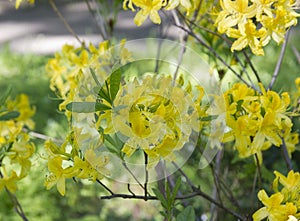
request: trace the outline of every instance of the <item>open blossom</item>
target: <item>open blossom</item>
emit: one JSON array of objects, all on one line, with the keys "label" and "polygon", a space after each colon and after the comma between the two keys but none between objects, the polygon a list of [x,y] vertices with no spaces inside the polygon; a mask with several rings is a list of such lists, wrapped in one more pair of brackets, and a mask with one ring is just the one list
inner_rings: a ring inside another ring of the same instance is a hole
[{"label": "open blossom", "polygon": [[265,35],[266,31],[265,27],[258,30],[257,31],[255,24],[250,20],[243,24],[240,24],[241,27],[239,29],[235,29],[231,28],[227,30],[227,34],[230,38],[231,37],[238,39],[234,41],[231,48],[231,51],[237,50],[241,50],[246,47],[249,46],[252,52],[257,55],[263,55],[264,53],[262,46],[263,46],[259,39],[260,39]]},{"label": "open blossom", "polygon": [[179,85],[172,86],[172,76],[166,76],[159,77],[151,76],[147,76],[140,82],[136,79],[123,85],[118,93],[114,102],[114,108],[101,114],[99,120],[106,122],[104,126],[104,133],[121,133],[125,143],[122,151],[129,157],[138,150],[141,149],[154,161],[159,160],[160,157],[167,159],[174,159],[173,151],[180,150],[188,140],[193,130],[199,131],[200,124],[199,115],[200,102],[201,102],[203,95],[201,88],[196,89],[196,93],[195,98],[187,91]]},{"label": "open blossom", "polygon": [[262,156],[261,152],[270,148],[272,144],[279,147],[282,143],[284,139],[287,143],[288,151],[290,155],[295,149],[295,146],[299,141],[297,133],[291,133],[292,122],[287,113],[288,106],[290,105],[290,100],[289,95],[285,92],[280,95],[273,91],[265,91],[262,87],[262,94],[258,93],[254,89],[250,88],[244,84],[239,83],[234,85],[234,86],[223,94],[226,106],[226,123],[230,130],[225,134],[223,142],[235,141],[234,147],[238,150],[240,157],[247,157],[256,154],[258,157],[261,164],[262,160]]},{"label": "open blossom", "polygon": [[263,47],[267,45],[270,41],[272,39],[279,44],[283,42],[285,34],[290,27],[296,25],[299,14],[294,11],[296,2],[288,0],[234,0],[236,1],[228,0],[220,0],[221,9],[215,21],[215,23],[220,33],[226,33],[226,35],[237,40],[234,41],[230,50],[241,50],[248,46],[255,55],[264,55],[263,51]]},{"label": "open blossom", "polygon": [[276,192],[269,197],[265,191],[266,190],[260,190],[258,193],[258,199],[262,202],[264,206],[256,211],[252,216],[254,221],[259,221],[268,218],[268,220],[275,220],[273,221],[286,220],[291,221],[298,220],[299,216],[299,210],[300,202],[299,204],[300,190],[300,176],[298,172],[290,171],[287,176],[285,176],[277,171],[274,172],[275,176],[276,176],[273,182],[273,190]]}]

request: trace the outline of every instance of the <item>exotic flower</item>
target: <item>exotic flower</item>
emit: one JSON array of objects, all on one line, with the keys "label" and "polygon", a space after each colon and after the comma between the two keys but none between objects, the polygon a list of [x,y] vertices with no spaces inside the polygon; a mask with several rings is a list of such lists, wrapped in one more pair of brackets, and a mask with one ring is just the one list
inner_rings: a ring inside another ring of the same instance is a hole
[{"label": "exotic flower", "polygon": [[229,28],[237,25],[242,26],[247,22],[247,19],[253,17],[257,12],[256,6],[255,4],[249,5],[249,4],[248,0],[237,0],[233,1],[229,0],[221,0],[220,2],[222,9],[222,10],[219,14],[216,20],[216,24],[218,25],[218,31],[221,33],[225,33],[227,30]]},{"label": "exotic flower", "polygon": [[291,133],[292,122],[287,113],[287,109],[290,103],[290,99],[288,93],[283,93],[280,95],[273,91],[265,91],[262,87],[262,95],[243,84],[235,84],[233,87],[224,93],[224,98],[226,106],[226,124],[231,130],[224,135],[224,142],[235,141],[235,147],[238,151],[241,157],[247,157],[254,154],[258,155],[260,163],[262,162],[261,155],[261,151],[268,149],[271,145],[280,146],[284,140],[288,147],[289,155],[295,150],[295,146],[298,142],[298,136]]},{"label": "exotic flower", "polygon": [[[180,150],[188,139],[193,129],[199,131],[200,124],[199,115],[200,104],[203,94],[200,88],[193,91],[198,94],[194,99],[190,98],[192,92],[188,92],[181,88],[179,84],[172,85],[172,78],[168,76],[157,77],[153,76],[146,76],[141,83],[137,79],[127,83],[121,87],[115,99],[112,111],[106,111],[100,116],[99,121],[105,121],[104,128],[104,133],[121,133],[125,144],[122,150],[129,158],[137,149],[142,149],[153,160],[157,160],[161,157],[168,159],[174,159],[172,152],[176,150]],[[190,122],[193,118],[195,122]],[[199,105],[195,105],[195,101]]]},{"label": "exotic flower", "polygon": [[161,22],[160,16],[159,16],[158,12],[164,5],[163,1],[159,0],[132,0],[131,2],[136,6],[140,8],[134,19],[135,24],[138,26],[142,25],[147,18],[149,16],[152,21],[156,24],[160,24]]},{"label": "exotic flower", "polygon": [[[299,219],[299,213],[300,185],[300,176],[298,172],[290,171],[287,177],[276,171],[274,172],[276,176],[273,182],[273,189],[276,192],[269,197],[264,190],[259,191],[258,196],[259,200],[265,205],[253,214],[253,221],[259,221],[263,219],[268,218],[268,220],[297,220],[297,216]],[[283,187],[279,189],[279,184]]]},{"label": "exotic flower", "polygon": [[264,55],[263,48],[262,50],[262,45],[259,39],[263,37],[265,35],[266,29],[262,28],[258,30],[257,29],[254,23],[250,20],[249,19],[246,23],[242,24],[239,25],[239,29],[234,29],[232,28],[228,29],[227,34],[228,36],[233,38],[237,38],[237,40],[233,42],[232,46],[231,47],[231,51],[237,50],[241,50],[246,47],[249,46],[252,51],[255,55]]}]

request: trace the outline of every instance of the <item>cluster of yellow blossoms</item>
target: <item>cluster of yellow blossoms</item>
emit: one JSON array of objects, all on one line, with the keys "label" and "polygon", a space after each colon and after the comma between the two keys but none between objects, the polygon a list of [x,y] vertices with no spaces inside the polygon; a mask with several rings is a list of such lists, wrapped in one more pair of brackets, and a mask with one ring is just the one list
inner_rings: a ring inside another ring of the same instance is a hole
[{"label": "cluster of yellow blossoms", "polygon": [[244,84],[238,83],[224,93],[224,97],[226,109],[226,124],[231,130],[224,135],[223,142],[235,141],[234,147],[238,150],[240,157],[247,157],[251,155],[257,154],[260,162],[262,162],[261,151],[265,150],[271,147],[272,144],[279,147],[284,142],[290,155],[295,149],[295,145],[299,142],[298,133],[291,133],[292,123],[287,111],[290,104],[290,96],[285,92],[280,95],[274,91],[266,91],[262,86],[261,88],[262,92],[258,92]]},{"label": "cluster of yellow blossoms", "polygon": [[256,211],[253,215],[253,220],[258,221],[262,220],[266,218],[269,220],[279,221],[284,220],[292,221],[296,221],[300,219],[300,176],[299,172],[290,171],[287,176],[287,177],[276,171],[274,173],[276,177],[273,182],[273,190],[276,192],[269,197],[265,191],[266,190],[260,190],[258,194],[258,198],[265,206]]},{"label": "cluster of yellow blossoms", "polygon": [[151,21],[156,24],[160,24],[161,23],[161,19],[159,14],[158,11],[162,9],[169,10],[175,9],[177,7],[183,7],[186,12],[189,13],[194,10],[195,10],[200,1],[201,0],[147,0],[124,0],[123,4],[123,8],[126,9],[130,9],[135,12],[137,8],[139,10],[138,11],[134,19],[135,24],[138,26],[142,25],[147,18],[150,17]]},{"label": "cluster of yellow blossoms", "polygon": [[[97,156],[96,151],[100,144],[95,146],[90,146],[84,153],[80,148],[80,139],[84,137],[87,139],[90,137],[90,134],[82,134],[77,127],[73,129],[78,131],[73,131],[69,134],[64,143],[60,147],[50,140],[45,143],[45,149],[48,155],[48,167],[49,173],[46,178],[45,183],[46,188],[49,189],[56,185],[58,190],[61,195],[65,195],[66,190],[65,183],[65,179],[70,178],[87,179],[94,182],[101,179],[106,175],[108,175],[108,171],[105,166],[106,166],[109,160],[106,156]],[[77,135],[81,134],[81,136]]]},{"label": "cluster of yellow blossoms", "polygon": [[296,6],[296,0],[221,0],[220,4],[222,9],[218,14],[216,21],[216,24],[220,33],[226,33],[227,36],[237,39],[233,43],[231,49],[232,51],[237,50],[241,50],[246,47],[249,46],[252,51],[255,55],[263,55],[264,52],[262,47],[268,44],[272,38],[277,44],[283,42],[285,34],[290,27],[297,25],[297,18],[299,15],[294,10]]},{"label": "cluster of yellow blossoms", "polygon": [[115,133],[122,133],[124,144],[122,150],[129,158],[137,149],[142,149],[150,158],[150,164],[156,162],[161,158],[172,160],[175,159],[174,151],[180,150],[189,140],[192,131],[199,132],[200,128],[200,114],[205,114],[204,110],[201,106],[201,102],[204,95],[204,90],[201,86],[192,87],[188,80],[185,84],[182,77],[173,86],[173,80],[171,76],[165,75],[149,74],[139,80],[135,79],[121,86],[113,104],[114,108],[106,111],[99,117],[99,126],[103,120],[107,124],[103,132],[108,134]]},{"label": "cluster of yellow blossoms", "polygon": [[30,106],[28,98],[25,94],[22,94],[14,100],[7,99],[4,104],[0,104],[0,192],[3,188],[7,188],[11,192],[15,192],[17,189],[17,182],[27,176],[29,172],[31,167],[31,163],[30,159],[33,154],[35,150],[34,144],[30,141],[30,137],[27,133],[23,131],[25,127],[32,129],[34,128],[34,123],[31,118],[35,114],[35,109]]},{"label": "cluster of yellow blossoms", "polygon": [[[59,192],[63,195],[65,194],[65,179],[75,177],[81,179],[88,179],[94,182],[102,178],[109,173],[105,167],[109,160],[106,156],[101,156],[97,153],[102,144],[102,135],[98,133],[95,122],[95,116],[99,117],[101,112],[92,109],[87,110],[90,114],[86,113],[86,111],[78,110],[72,113],[72,107],[69,111],[66,106],[73,102],[94,102],[94,108],[98,98],[96,88],[98,84],[103,84],[107,78],[107,74],[113,65],[125,64],[130,55],[124,47],[125,41],[122,41],[119,47],[118,55],[114,57],[114,47],[110,46],[109,41],[101,42],[98,48],[90,44],[88,48],[83,47],[77,48],[69,45],[65,45],[61,52],[55,54],[55,58],[49,60],[46,69],[50,77],[50,87],[62,101],[58,108],[62,111],[64,111],[70,123],[71,132],[60,147],[50,140],[45,143],[45,147],[48,154],[48,164],[49,174],[46,179],[45,184],[48,189],[56,185]],[[82,107],[87,109],[83,103]],[[81,111],[86,114],[80,114]],[[93,136],[93,142],[90,141]]]}]

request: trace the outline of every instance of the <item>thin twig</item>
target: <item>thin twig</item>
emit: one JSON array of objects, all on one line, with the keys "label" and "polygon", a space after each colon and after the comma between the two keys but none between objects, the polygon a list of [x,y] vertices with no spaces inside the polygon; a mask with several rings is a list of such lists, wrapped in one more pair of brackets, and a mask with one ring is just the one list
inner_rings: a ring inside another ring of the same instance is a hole
[{"label": "thin twig", "polygon": [[298,50],[297,50],[295,46],[292,47],[293,52],[296,57],[299,64],[300,64],[300,54]]},{"label": "thin twig", "polygon": [[289,171],[292,170],[293,170],[292,162],[289,156],[289,155],[286,144],[284,138],[282,138],[282,143],[281,148],[284,160],[286,164],[287,168]]},{"label": "thin twig", "polygon": [[80,40],[80,38],[78,36],[71,27],[66,20],[57,7],[54,1],[55,0],[48,0],[51,6],[54,11],[58,16],[63,23],[66,28],[70,34],[72,34],[78,42],[82,45],[84,45],[84,42]]},{"label": "thin twig", "polygon": [[23,220],[24,221],[28,221],[28,219],[25,214],[20,203],[19,202],[16,196],[14,196],[16,195],[12,193],[5,187],[6,192],[7,192],[11,199],[13,203],[14,207],[14,208],[16,212]]},{"label": "thin twig", "polygon": [[[195,26],[195,27],[203,30],[220,38],[226,42],[229,47],[232,43],[233,42],[223,36],[209,29],[198,25],[195,21],[186,19],[182,13],[178,13],[190,24],[185,23],[188,25],[192,25]],[[253,88],[255,88],[255,86],[252,80],[251,79],[246,67],[241,60],[237,55],[237,54],[234,50],[233,54],[238,63],[241,65],[243,73],[245,73],[249,82],[251,82]],[[244,55],[248,64],[249,64],[252,70],[258,81],[258,82],[262,82],[261,81],[255,68],[246,52],[243,50],[242,52]]]},{"label": "thin twig", "polygon": [[[120,194],[115,194],[113,195],[105,196],[101,196],[100,199],[111,199],[115,198],[132,199],[140,199],[144,200],[145,196],[143,195],[138,195]],[[178,196],[174,199],[177,200],[182,200],[192,198],[199,195],[197,192],[193,192],[185,195]],[[160,200],[155,196],[147,196],[147,200]]]},{"label": "thin twig", "polygon": [[282,47],[280,53],[275,69],[270,83],[268,87],[269,90],[271,90],[278,76],[279,72],[283,59],[287,46],[289,36],[291,29],[289,29],[286,34]]},{"label": "thin twig", "polygon": [[231,70],[236,77],[241,81],[250,87],[256,90],[257,89],[252,86],[254,85],[249,85],[232,67],[222,58],[220,56],[213,48],[208,45],[202,40],[194,33],[190,30],[189,30],[182,26],[178,26],[176,27],[180,28],[188,33],[189,33],[189,35],[195,38],[200,44],[206,48],[219,60],[230,70]]},{"label": "thin twig", "polygon": [[103,183],[98,179],[96,181],[103,187],[112,195],[115,195],[111,189],[110,189]]},{"label": "thin twig", "polygon": [[22,131],[29,134],[31,136],[35,138],[37,138],[43,140],[50,140],[50,138],[53,142],[61,144],[63,143],[63,141],[59,139],[50,137],[50,136],[45,135],[37,132],[31,131],[25,128],[23,128]]},{"label": "thin twig", "polygon": [[[22,207],[17,198],[16,195],[9,191],[5,185],[5,189],[6,191],[13,203],[14,208],[16,212],[23,220],[24,221],[28,221],[28,219],[25,214]],[[3,175],[1,171],[0,172],[0,179],[4,178],[3,177]]]},{"label": "thin twig", "polygon": [[146,152],[144,151],[145,167],[145,176],[144,191],[144,198],[145,196],[144,200],[147,201],[147,196],[148,192],[147,191],[147,187],[149,176],[147,166],[148,168],[148,156]]},{"label": "thin twig", "polygon": [[194,192],[193,194],[194,194],[198,195],[214,204],[225,211],[236,217],[241,220],[245,221],[246,219],[246,218],[239,214],[233,211],[229,208],[225,207],[225,206],[214,199],[208,195],[206,193],[202,192],[200,188],[195,186],[192,182],[182,170],[178,166],[175,162],[172,162],[173,164],[179,172],[186,180],[187,182]]},{"label": "thin twig", "polygon": [[260,163],[257,153],[254,154],[254,155],[257,167],[258,177],[258,185],[259,189],[261,189],[262,181],[262,174],[261,172]]},{"label": "thin twig", "polygon": [[141,188],[144,189],[144,187],[141,183],[133,173],[128,167],[125,161],[123,160],[122,164],[124,167],[130,174]]},{"label": "thin twig", "polygon": [[[107,32],[106,31],[104,27],[99,24],[97,17],[97,15],[93,9],[91,5],[89,0],[85,0],[85,2],[87,6],[89,11],[93,17],[99,30],[100,30],[100,34],[103,39],[103,40],[107,40],[108,38]],[[99,22],[103,23],[102,21]],[[98,14],[100,14],[99,12]]]},{"label": "thin twig", "polygon": [[131,190],[130,185],[130,183],[128,183],[127,186],[128,191],[134,196],[135,196],[135,193]]}]

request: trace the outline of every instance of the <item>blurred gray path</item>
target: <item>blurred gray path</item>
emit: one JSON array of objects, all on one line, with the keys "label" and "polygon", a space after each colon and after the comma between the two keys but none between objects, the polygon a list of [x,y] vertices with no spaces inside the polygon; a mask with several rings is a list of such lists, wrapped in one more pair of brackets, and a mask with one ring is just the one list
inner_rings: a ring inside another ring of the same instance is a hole
[{"label": "blurred gray path", "polygon": [[[15,10],[13,1],[5,0],[0,0],[0,47],[8,43],[11,49],[17,52],[24,53],[51,54],[60,49],[62,45],[66,43],[78,45],[78,43],[74,37],[69,34],[62,22],[54,12],[47,1],[41,2],[37,1],[36,5],[32,7],[25,7]],[[79,37],[87,42],[97,43],[102,40],[97,26],[95,20],[89,12],[86,4],[82,1],[70,1],[67,3],[61,0],[57,1],[57,5],[62,14]],[[118,21],[115,28],[115,36],[118,38],[136,39],[148,37],[157,37],[159,30],[159,26],[153,24],[148,20],[140,27],[136,27],[133,21],[134,15],[131,11],[126,11],[122,10],[119,15]]]}]

